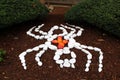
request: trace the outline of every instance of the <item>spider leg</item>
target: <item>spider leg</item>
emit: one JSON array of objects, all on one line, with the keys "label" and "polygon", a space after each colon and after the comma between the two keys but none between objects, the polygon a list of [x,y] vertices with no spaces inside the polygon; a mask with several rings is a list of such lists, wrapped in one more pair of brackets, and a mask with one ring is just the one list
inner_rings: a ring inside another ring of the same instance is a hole
[{"label": "spider leg", "polygon": [[[44,31],[38,30],[43,26],[45,25],[43,24],[41,25],[39,25],[36,29],[36,26],[33,27],[26,32],[27,34],[28,35],[36,39],[43,39],[46,34],[47,36],[47,32],[42,32]],[[35,30],[35,32],[38,32],[43,35],[39,36],[41,35],[36,35],[33,33],[32,32],[34,28]]]},{"label": "spider leg", "polygon": [[19,57],[21,61],[22,65],[25,70],[27,69],[25,58],[25,56],[29,53],[34,51],[38,51],[39,49],[44,47],[44,44],[42,44],[40,45],[35,47],[31,49],[28,49],[20,54]]},{"label": "spider leg", "polygon": [[37,61],[39,66],[42,66],[42,62],[40,60],[41,55],[42,56],[45,51],[46,50],[41,50],[40,52],[36,54],[35,60]]},{"label": "spider leg", "polygon": [[68,39],[71,37],[76,37],[78,35],[74,34],[76,31],[74,28],[69,27],[62,24],[61,25],[62,27],[68,29],[70,29],[72,31],[63,38]]},{"label": "spider leg", "polygon": [[66,23],[67,25],[77,29],[79,29],[77,33],[77,36],[81,36],[82,32],[84,29],[78,26],[67,24],[69,23]]},{"label": "spider leg", "polygon": [[93,50],[100,53],[98,54],[100,55],[99,58],[99,66],[98,71],[101,72],[102,70],[103,64],[102,63],[103,57],[103,53],[100,48],[90,46],[82,45],[80,46],[85,49]]},{"label": "spider leg", "polygon": [[[87,50],[79,46],[75,46],[75,48],[76,48],[87,54],[87,60],[86,67],[85,71],[88,72],[89,71],[90,63],[91,65],[92,54]],[[81,45],[78,43],[77,43],[77,44]]]}]

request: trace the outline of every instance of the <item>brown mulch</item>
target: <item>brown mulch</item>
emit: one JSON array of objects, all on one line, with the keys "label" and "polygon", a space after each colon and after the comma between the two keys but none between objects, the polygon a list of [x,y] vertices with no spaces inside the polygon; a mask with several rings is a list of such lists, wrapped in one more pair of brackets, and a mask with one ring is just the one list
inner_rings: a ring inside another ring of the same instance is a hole
[{"label": "brown mulch", "polygon": [[[116,38],[106,34],[99,30],[91,27],[82,27],[85,29],[81,37],[77,37],[76,40],[82,44],[84,44],[94,46],[101,48],[104,53],[103,66],[104,64],[103,71],[99,73],[97,70],[98,68],[98,59],[99,55],[96,52],[92,51],[93,58],[89,72],[86,72],[84,71],[85,67],[86,59],[87,61],[86,55],[79,50],[75,49],[74,50],[77,56],[77,61],[75,65],[76,67],[75,69],[69,68],[60,68],[59,65],[57,65],[53,59],[54,54],[55,52],[51,50],[49,50],[43,55],[41,59],[43,63],[44,64],[40,67],[38,66],[36,61],[34,60],[36,52],[31,52],[33,53],[27,55],[26,58],[27,66],[27,70],[24,70],[19,59],[19,54],[29,48],[32,48],[36,46],[45,42],[45,40],[37,40],[31,37],[26,35],[26,31],[27,31],[32,27],[35,25],[42,24],[38,21],[30,21],[32,22],[25,23],[9,28],[6,29],[8,30],[1,30],[0,33],[0,48],[1,48],[7,51],[7,53],[4,62],[0,63],[0,80],[120,80],[120,40]],[[65,8],[60,7],[56,7],[52,13],[50,13],[46,20],[45,22],[44,20],[45,25],[46,26],[42,28],[42,30],[47,31],[54,25],[58,25],[62,23],[64,24],[64,13],[70,8],[64,7]]]}]

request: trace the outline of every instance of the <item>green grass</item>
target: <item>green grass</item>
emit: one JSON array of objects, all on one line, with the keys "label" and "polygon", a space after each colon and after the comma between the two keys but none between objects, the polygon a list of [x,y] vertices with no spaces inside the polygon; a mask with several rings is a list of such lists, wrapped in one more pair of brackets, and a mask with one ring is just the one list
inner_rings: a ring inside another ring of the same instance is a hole
[{"label": "green grass", "polygon": [[4,59],[4,57],[6,53],[6,51],[0,49],[0,61],[1,63]]},{"label": "green grass", "polygon": [[39,0],[0,0],[0,27],[12,26],[12,25],[20,23],[31,20],[38,18],[40,19],[38,20],[43,20],[48,13],[49,12],[48,10],[44,5],[40,4]]},{"label": "green grass", "polygon": [[93,25],[93,27],[97,27],[116,36],[120,37],[120,0],[81,0],[80,3],[79,3],[71,8],[65,15],[65,18],[66,22],[73,24],[75,24],[79,25],[83,23],[85,23]]}]

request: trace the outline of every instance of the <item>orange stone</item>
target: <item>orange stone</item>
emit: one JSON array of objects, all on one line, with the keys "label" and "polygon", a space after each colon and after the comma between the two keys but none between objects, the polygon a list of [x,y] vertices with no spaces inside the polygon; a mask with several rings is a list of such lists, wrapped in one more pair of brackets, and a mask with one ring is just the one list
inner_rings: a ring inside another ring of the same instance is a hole
[{"label": "orange stone", "polygon": [[64,40],[63,41],[62,36],[58,36],[57,40],[53,40],[52,43],[57,44],[58,44],[57,48],[58,46],[58,49],[63,49],[64,47],[68,42],[68,40]]}]

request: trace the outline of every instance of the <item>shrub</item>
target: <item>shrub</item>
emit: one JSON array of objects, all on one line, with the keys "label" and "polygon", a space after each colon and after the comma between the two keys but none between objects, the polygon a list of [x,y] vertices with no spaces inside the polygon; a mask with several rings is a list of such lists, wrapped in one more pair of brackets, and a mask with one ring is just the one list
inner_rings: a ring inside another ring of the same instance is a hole
[{"label": "shrub", "polygon": [[12,26],[12,25],[20,23],[26,21],[36,19],[34,18],[39,18],[41,21],[48,13],[48,9],[43,5],[38,1],[40,0],[0,0],[0,27]]},{"label": "shrub", "polygon": [[4,59],[5,53],[6,55],[6,51],[2,50],[0,50],[0,61],[1,63]]},{"label": "shrub", "polygon": [[80,24],[84,22],[85,23],[91,24],[104,30],[119,37],[120,37],[120,0],[80,0],[82,1],[78,4],[74,6],[65,14],[65,18],[66,22],[74,24]]}]

